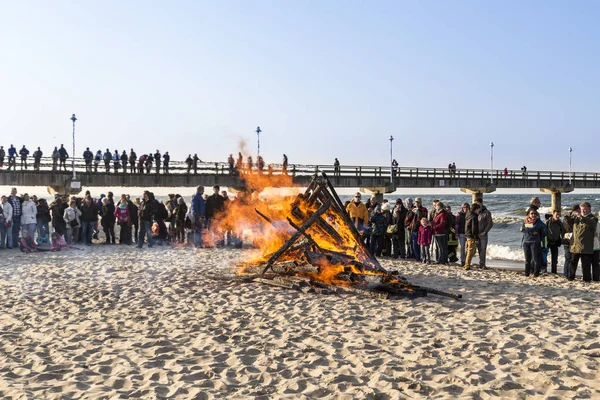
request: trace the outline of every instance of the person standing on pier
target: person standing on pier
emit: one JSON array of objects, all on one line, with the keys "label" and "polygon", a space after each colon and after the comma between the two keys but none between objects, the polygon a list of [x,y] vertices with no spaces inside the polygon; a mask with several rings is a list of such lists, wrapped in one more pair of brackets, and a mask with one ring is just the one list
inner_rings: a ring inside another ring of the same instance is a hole
[{"label": "person standing on pier", "polygon": [[114,172],[117,174],[121,164],[120,161],[120,155],[118,151],[118,150],[115,149],[115,151],[113,155],[112,156],[114,168]]},{"label": "person standing on pier", "polygon": [[94,172],[98,172],[98,167],[103,157],[101,150],[98,150],[94,158]]},{"label": "person standing on pier", "polygon": [[108,147],[104,153],[103,158],[105,166],[105,171],[107,174],[110,170],[110,163],[112,159],[112,155]]},{"label": "person standing on pier", "polygon": [[288,158],[286,154],[283,154],[282,172],[285,175],[287,175],[288,162]]},{"label": "person standing on pier", "polygon": [[161,162],[161,155],[158,149],[154,155],[154,161],[156,169],[156,174],[159,174],[160,170]]},{"label": "person standing on pier", "polygon": [[232,154],[230,154],[227,160],[229,172],[230,175],[233,175],[233,173],[235,161]]},{"label": "person standing on pier", "polygon": [[34,170],[39,171],[40,169],[41,159],[43,155],[42,151],[41,150],[39,146],[36,151],[33,153],[34,161]]},{"label": "person standing on pier", "polygon": [[66,164],[66,160],[69,156],[63,144],[61,144],[61,148],[57,151],[59,151],[59,156],[60,162],[59,169],[62,167],[65,172],[67,169]]},{"label": "person standing on pier", "polygon": [[94,157],[93,153],[90,150],[88,146],[84,152],[83,151],[83,156],[85,164],[86,172],[92,172],[92,164]]},{"label": "person standing on pier", "polygon": [[154,159],[152,153],[150,152],[145,159],[146,174],[150,174],[151,172],[153,161]]},{"label": "person standing on pier", "polygon": [[55,147],[52,152],[52,170],[55,171],[58,169],[58,160],[59,162],[60,154],[58,149],[55,145]]},{"label": "person standing on pier", "polygon": [[250,174],[252,173],[253,164],[253,160],[251,156],[248,156],[247,159],[247,173]]},{"label": "person standing on pier", "polygon": [[334,176],[340,176],[340,163],[338,159],[339,158],[335,158],[334,163]]},{"label": "person standing on pier", "polygon": [[21,170],[25,169],[26,171],[27,169],[27,158],[30,152],[29,151],[25,146],[24,144],[23,146],[19,153],[21,157]]},{"label": "person standing on pier", "polygon": [[127,173],[128,157],[128,156],[125,150],[124,149],[120,157],[123,173]]},{"label": "person standing on pier", "polygon": [[479,227],[479,239],[478,243],[479,265],[480,268],[485,269],[486,267],[486,256],[488,241],[488,232],[492,229],[493,225],[493,221],[491,212],[483,205],[483,199],[480,197],[476,199],[476,202],[480,207],[478,215]]},{"label": "person standing on pier", "polygon": [[236,166],[238,176],[243,170],[243,156],[241,152],[238,152],[238,157],[236,161]]},{"label": "person standing on pier", "polygon": [[4,161],[6,154],[4,149],[3,146],[0,146],[0,168],[2,168],[4,163]]},{"label": "person standing on pier", "polygon": [[11,144],[9,149],[8,152],[8,170],[11,170],[11,168],[15,168],[16,170],[16,156],[17,152],[15,147]]},{"label": "person standing on pier", "polygon": [[168,175],[169,171],[170,155],[169,155],[168,151],[164,153],[163,158],[163,170],[166,175],[167,173]]},{"label": "person standing on pier", "polygon": [[[137,156],[132,147],[128,158],[130,166],[130,169],[132,173],[136,173],[136,166]],[[136,239],[137,241],[137,236]]]}]

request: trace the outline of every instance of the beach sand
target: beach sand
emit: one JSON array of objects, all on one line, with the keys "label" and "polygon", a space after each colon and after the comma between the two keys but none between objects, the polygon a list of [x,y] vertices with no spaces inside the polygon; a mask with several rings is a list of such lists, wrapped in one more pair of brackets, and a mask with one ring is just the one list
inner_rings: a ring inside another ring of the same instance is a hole
[{"label": "beach sand", "polygon": [[407,262],[382,261],[384,268],[397,269],[413,283],[464,294],[461,302],[432,295],[419,299],[379,300],[346,295],[318,295],[223,279],[232,274],[236,262],[246,257],[251,250],[138,248],[99,245],[81,251],[69,250],[58,253],[23,254],[17,251],[1,251],[0,280],[1,307],[0,320],[0,397],[5,398],[252,398],[472,398],[599,397],[600,382],[600,315],[598,311],[600,284],[571,283],[560,277],[527,278],[506,270],[464,271],[457,267],[436,267]]}]

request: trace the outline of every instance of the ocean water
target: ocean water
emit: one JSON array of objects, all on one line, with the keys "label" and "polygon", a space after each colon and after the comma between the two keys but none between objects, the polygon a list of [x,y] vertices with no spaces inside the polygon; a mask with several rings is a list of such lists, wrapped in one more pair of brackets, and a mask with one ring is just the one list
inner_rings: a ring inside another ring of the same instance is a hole
[{"label": "ocean water", "polygon": [[[522,234],[519,230],[525,216],[532,195],[504,194],[495,194],[484,194],[484,204],[492,213],[494,225],[489,234],[487,257],[492,260],[501,261],[500,265],[509,266],[521,266],[524,262],[524,254],[521,246]],[[464,202],[470,203],[472,198],[470,194],[458,195],[415,195],[387,194],[383,197],[393,203],[398,198],[404,199],[408,197],[421,197],[424,206],[431,211],[433,199],[439,199],[447,206],[451,206],[454,215]],[[600,194],[567,193],[562,195],[562,205],[563,215],[574,204],[579,204],[585,200],[592,205],[592,212],[597,213],[600,209]],[[540,194],[535,196],[540,198],[542,205],[539,210],[542,215],[551,210],[551,194]],[[560,248],[559,253],[559,272],[563,271],[560,263],[564,259]],[[340,196],[342,202],[351,200],[353,196]],[[366,201],[370,195],[363,195],[361,200]]]}]

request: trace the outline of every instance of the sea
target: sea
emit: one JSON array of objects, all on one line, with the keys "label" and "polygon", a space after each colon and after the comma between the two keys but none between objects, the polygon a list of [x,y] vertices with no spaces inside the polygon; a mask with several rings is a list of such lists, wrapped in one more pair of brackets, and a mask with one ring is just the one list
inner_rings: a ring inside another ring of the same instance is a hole
[{"label": "sea", "polygon": [[[515,194],[492,194],[483,194],[484,204],[492,214],[494,224],[489,236],[486,264],[491,266],[517,269],[524,267],[524,253],[522,247],[522,234],[519,230],[533,195]],[[451,206],[454,215],[464,202],[471,203],[472,199],[470,194],[403,195],[394,193],[384,195],[384,198],[393,203],[399,198],[404,200],[408,197],[420,197],[425,207],[430,211],[433,200],[437,199],[441,201],[447,206]],[[591,204],[593,213],[597,213],[600,209],[600,194],[567,193],[562,195],[562,206],[563,214],[570,210],[572,205],[586,201]],[[539,210],[541,215],[551,212],[551,194],[540,194],[535,196],[540,198],[542,205]],[[559,272],[562,272],[562,265],[564,261],[563,250],[559,249]],[[341,202],[352,200],[353,196],[349,195],[340,195]],[[361,200],[365,201],[370,195],[363,195]]]}]

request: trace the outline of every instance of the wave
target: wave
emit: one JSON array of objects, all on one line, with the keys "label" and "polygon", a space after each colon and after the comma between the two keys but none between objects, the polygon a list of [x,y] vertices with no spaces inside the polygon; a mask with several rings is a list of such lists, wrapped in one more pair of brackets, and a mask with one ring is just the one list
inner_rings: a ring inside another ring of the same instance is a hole
[{"label": "wave", "polygon": [[[487,257],[491,259],[504,261],[525,262],[524,252],[522,248],[516,249],[511,248],[507,246],[493,244],[489,244],[487,248]],[[562,271],[562,267],[564,264],[564,255],[562,254],[562,250],[559,250],[558,262],[559,270]],[[551,257],[548,253],[548,261],[550,262]]]},{"label": "wave", "polygon": [[513,217],[496,217],[498,218],[493,218],[493,221],[495,226],[500,225],[506,225],[519,224],[523,222],[523,218]]}]

